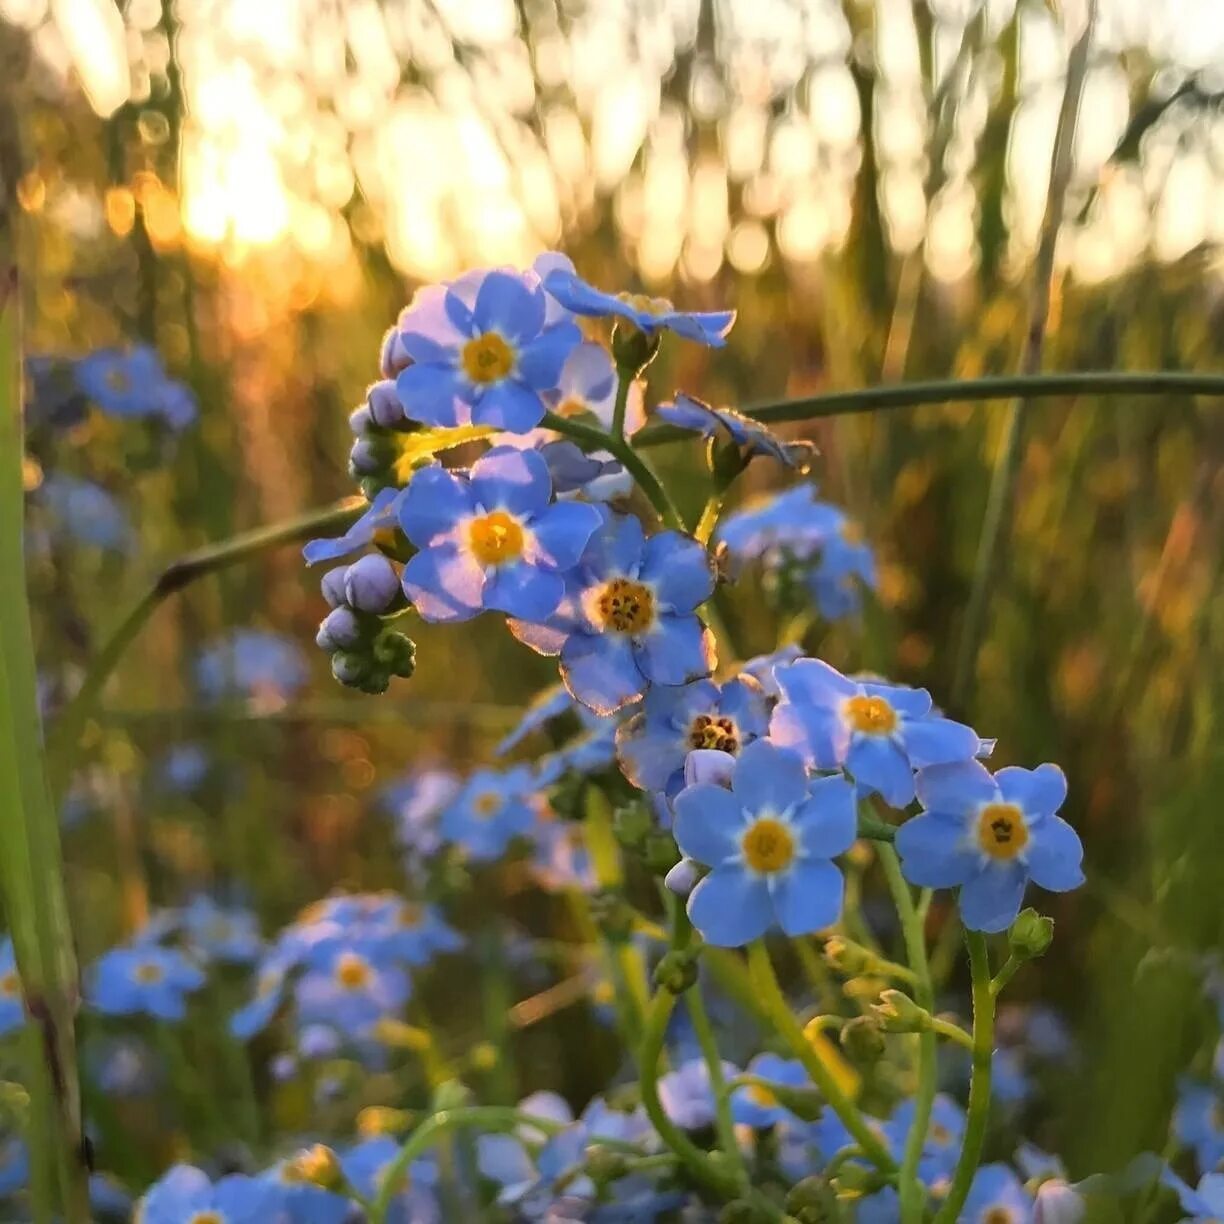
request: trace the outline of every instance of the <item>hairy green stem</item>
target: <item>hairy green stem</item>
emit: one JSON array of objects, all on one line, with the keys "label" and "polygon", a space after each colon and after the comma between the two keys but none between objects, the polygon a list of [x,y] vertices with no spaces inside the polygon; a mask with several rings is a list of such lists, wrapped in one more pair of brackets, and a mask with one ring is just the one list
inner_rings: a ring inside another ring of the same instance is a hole
[{"label": "hairy green stem", "polygon": [[995,999],[992,991],[989,955],[985,937],[980,932],[966,931],[971,974],[973,1007],[972,1073],[963,1144],[948,1194],[935,1218],[935,1224],[953,1224],[959,1218],[980,1162],[990,1113]]},{"label": "hairy green stem", "polygon": [[933,1015],[931,1022],[933,1033],[946,1038],[956,1043],[966,1050],[973,1051],[973,1040],[972,1035],[956,1024]]},{"label": "hairy green stem", "polygon": [[618,363],[616,368],[617,384],[614,403],[611,433],[616,440],[623,440],[625,436],[625,421],[629,394],[637,372],[629,366]]},{"label": "hairy green stem", "polygon": [[[918,1082],[914,1097],[914,1117],[906,1139],[898,1184],[902,1223],[921,1224],[928,1194],[917,1172],[927,1136],[936,1088],[937,1039],[934,1030],[918,1033]],[[925,933],[908,884],[902,874],[899,860],[893,845],[885,843],[878,848],[879,859],[900,918],[907,956],[913,975],[913,992],[915,1003],[929,1013],[934,1011],[934,996],[927,955]]]},{"label": "hairy green stem", "polygon": [[897,1167],[886,1147],[868,1125],[856,1105],[840,1087],[792,1014],[776,978],[767,947],[763,940],[757,940],[748,948],[749,970],[760,1000],[769,1013],[774,1029],[788,1044],[828,1103],[866,1155],[883,1171],[891,1172]]},{"label": "hairy green stem", "polygon": [[[1031,302],[1020,372],[1024,377],[1038,374],[1042,364],[1049,316],[1057,237],[1061,227],[1073,165],[1076,130],[1089,63],[1089,51],[1096,18],[1096,0],[1089,0],[1088,17],[1084,30],[1072,49],[1051,159],[1050,178],[1042,231],[1034,266]],[[1011,402],[990,485],[950,697],[955,707],[963,706],[972,683],[977,657],[985,630],[990,594],[998,570],[1004,527],[1010,517],[1023,454],[1022,443],[1027,397],[1020,395]]]},{"label": "hairy green stem", "polygon": [[749,1186],[749,1175],[736,1139],[730,1100],[716,1038],[701,993],[700,983],[696,983],[684,994],[696,1037],[708,1070],[710,1085],[714,1097],[716,1129],[720,1146],[731,1164],[742,1187]]},{"label": "hairy green stem", "polygon": [[997,997],[1025,962],[1011,954],[994,977],[991,984],[992,994]]}]

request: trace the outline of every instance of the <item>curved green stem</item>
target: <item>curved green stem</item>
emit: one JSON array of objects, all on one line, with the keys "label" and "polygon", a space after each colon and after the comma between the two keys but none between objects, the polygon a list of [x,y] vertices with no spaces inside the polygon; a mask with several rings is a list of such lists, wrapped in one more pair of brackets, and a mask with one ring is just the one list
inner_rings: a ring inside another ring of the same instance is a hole
[{"label": "curved green stem", "polygon": [[994,1036],[994,995],[991,989],[991,974],[986,939],[980,932],[966,931],[971,973],[974,1017],[972,1075],[963,1145],[948,1194],[935,1219],[935,1224],[953,1224],[959,1217],[980,1162],[990,1112],[992,1063]]},{"label": "curved green stem", "polygon": [[869,1159],[885,1172],[895,1171],[896,1164],[885,1146],[867,1124],[861,1112],[842,1090],[804,1033],[789,1007],[779,985],[764,940],[758,940],[749,946],[748,954],[750,974],[761,1002],[769,1014],[776,1031],[786,1041],[830,1106]]},{"label": "curved green stem", "polygon": [[[937,1037],[934,1029],[918,1033],[918,1083],[914,1098],[914,1117],[906,1139],[898,1183],[902,1224],[921,1224],[928,1195],[917,1171],[927,1136],[936,1088]],[[902,874],[897,853],[891,844],[879,846],[878,855],[901,922],[907,957],[913,973],[914,1001],[929,1014],[934,1011],[934,993],[929,970],[924,929],[910,889]]]},{"label": "curved green stem", "polygon": [[618,440],[623,440],[625,435],[625,422],[629,392],[632,387],[636,371],[629,367],[617,364],[617,387],[615,396],[611,429],[612,436]]},{"label": "curved green stem", "polygon": [[685,998],[696,1037],[708,1070],[710,1084],[714,1097],[716,1128],[720,1146],[735,1170],[741,1187],[746,1188],[749,1183],[749,1175],[736,1139],[730,1100],[716,1038],[702,998],[700,983],[696,983],[686,993]]},{"label": "curved green stem", "polygon": [[991,992],[997,998],[1024,962],[1013,955],[1010,955],[993,979],[991,985]]},{"label": "curved green stem", "polygon": [[956,1043],[972,1053],[973,1047],[973,1037],[958,1025],[934,1015],[931,1020],[932,1032],[937,1035],[942,1036]]}]

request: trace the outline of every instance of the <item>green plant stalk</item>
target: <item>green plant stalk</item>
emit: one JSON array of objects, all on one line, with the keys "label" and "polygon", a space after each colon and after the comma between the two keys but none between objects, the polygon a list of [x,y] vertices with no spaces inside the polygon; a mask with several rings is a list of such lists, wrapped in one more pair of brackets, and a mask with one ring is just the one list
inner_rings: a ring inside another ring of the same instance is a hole
[{"label": "green plant stalk", "polygon": [[616,368],[617,386],[614,403],[611,433],[616,440],[623,440],[625,436],[625,422],[629,394],[637,372],[629,366],[618,363]]},{"label": "green plant stalk", "polygon": [[[905,1142],[898,1184],[902,1223],[921,1224],[928,1194],[917,1172],[927,1136],[936,1088],[937,1035],[932,1029],[918,1034],[918,1082],[914,1097],[914,1117]],[[918,1006],[931,1014],[934,1010],[934,995],[926,949],[925,933],[909,887],[902,874],[897,853],[892,845],[885,843],[878,848],[878,856],[899,915],[908,961],[913,973],[913,997]]]},{"label": "green plant stalk", "polygon": [[934,1015],[931,1020],[932,1030],[935,1035],[942,1036],[956,1043],[972,1053],[973,1047],[973,1037],[958,1025]]},{"label": "green plant stalk", "polygon": [[748,949],[749,970],[760,1001],[767,1010],[775,1031],[786,1041],[830,1106],[869,1159],[887,1173],[895,1172],[896,1165],[886,1147],[868,1126],[857,1106],[842,1090],[792,1014],[779,985],[764,940],[756,940]]},{"label": "green plant stalk", "polygon": [[[1051,159],[1050,177],[1041,236],[1034,264],[1032,295],[1020,371],[1025,377],[1038,374],[1042,365],[1049,315],[1057,238],[1061,227],[1073,165],[1075,137],[1089,63],[1089,51],[1096,18],[1096,0],[1089,0],[1088,15],[1084,30],[1072,49]],[[1023,454],[1022,441],[1027,398],[1020,396],[1011,401],[990,485],[950,696],[954,707],[963,707],[973,680],[975,666],[985,628],[990,595],[999,566],[1003,529],[1011,514]]]},{"label": "green plant stalk", "polygon": [[1011,954],[994,977],[991,984],[992,994],[997,997],[1025,962]]},{"label": "green plant stalk", "polygon": [[71,1224],[90,1220],[88,1185],[74,1031],[78,994],[78,975],[65,891],[58,821],[48,790],[36,689],[36,673],[24,565],[23,420],[21,401],[22,369],[15,228],[7,225],[4,200],[0,197],[0,569],[8,585],[0,605],[0,888],[21,978],[27,1016],[39,1037],[25,1044],[38,1058],[31,1066],[32,1118],[38,1125],[29,1142],[40,1199],[39,1220],[51,1218],[48,1190],[54,1183],[62,1215]]},{"label": "green plant stalk", "polygon": [[971,972],[973,1011],[973,1042],[972,1073],[963,1145],[948,1193],[935,1218],[934,1224],[953,1224],[959,1217],[980,1162],[990,1113],[995,997],[992,991],[989,955],[985,936],[978,932],[966,930],[966,936]]},{"label": "green plant stalk", "polygon": [[727,1090],[722,1061],[717,1042],[701,993],[701,987],[698,981],[684,995],[698,1043],[708,1070],[710,1085],[714,1098],[716,1130],[720,1147],[733,1167],[742,1188],[746,1189],[749,1184],[749,1175],[736,1139],[730,1097]]}]

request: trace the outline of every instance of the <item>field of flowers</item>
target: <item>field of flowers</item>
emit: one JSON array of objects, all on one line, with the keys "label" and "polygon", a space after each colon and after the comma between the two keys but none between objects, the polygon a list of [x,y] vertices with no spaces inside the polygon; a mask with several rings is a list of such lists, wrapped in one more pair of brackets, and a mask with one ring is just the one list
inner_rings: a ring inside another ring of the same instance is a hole
[{"label": "field of flowers", "polygon": [[[535,229],[524,253],[493,257],[464,227],[503,187],[476,175],[454,221],[425,243],[361,172],[318,214],[290,193],[283,232],[243,231],[264,163],[219,164],[220,197],[201,189],[189,156],[219,102],[199,81],[258,61],[258,20],[209,68],[196,4],[15,5],[0,4],[0,908],[0,1220],[182,1224],[425,1224],[491,1220],[759,1224],[1058,1224],[1224,1220],[1224,864],[1216,821],[1224,780],[1224,329],[1217,219],[1175,212],[1184,159],[1218,157],[1223,120],[1216,68],[1142,60],[1119,3],[949,15],[917,1],[903,23],[918,60],[921,223],[908,246],[899,237],[894,5],[830,4],[821,12],[857,113],[850,172],[808,167],[829,215],[760,206],[797,111],[839,113],[813,64],[769,114],[770,151],[756,177],[736,171],[743,112],[764,87],[746,66],[774,17],[709,4],[620,13],[642,63],[672,33],[653,126],[612,187],[565,201],[546,236],[529,177],[513,187]],[[532,165],[524,133],[538,135],[562,182],[549,38],[569,46],[579,116],[582,6],[515,5],[504,34],[448,5],[348,2],[344,30],[299,30],[316,69],[337,37],[351,85],[377,77],[368,20],[448,113],[497,135],[480,164]],[[685,133],[690,228],[665,268],[659,175],[671,120]],[[130,91],[107,110],[85,32],[117,31]],[[531,54],[539,114],[481,89],[525,47]],[[726,224],[709,263],[708,181],[718,166]],[[1031,225],[1023,225],[1022,142],[1042,171]],[[1044,90],[1049,137],[1033,146],[1024,111]],[[336,123],[366,113],[325,73]],[[1148,184],[1163,172],[1125,224],[1117,183]],[[429,149],[400,150],[424,200]],[[1123,258],[1120,234],[1141,215],[1147,238]],[[1053,77],[1031,77],[1043,40],[1057,50]],[[1111,128],[1101,99],[1129,80]],[[202,208],[234,209],[213,239]],[[1166,250],[1162,226],[1198,239]]]}]

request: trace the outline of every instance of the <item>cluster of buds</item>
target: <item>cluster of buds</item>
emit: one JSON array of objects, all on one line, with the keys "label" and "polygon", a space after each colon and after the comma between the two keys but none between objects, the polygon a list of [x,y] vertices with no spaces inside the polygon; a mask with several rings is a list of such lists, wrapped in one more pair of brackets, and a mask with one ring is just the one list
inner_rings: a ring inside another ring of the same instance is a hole
[{"label": "cluster of buds", "polygon": [[350,564],[327,571],[322,581],[322,593],[331,610],[321,623],[316,638],[317,645],[331,655],[333,677],[343,685],[373,694],[385,693],[393,676],[410,678],[415,666],[415,644],[395,628],[392,618],[407,607],[398,572],[392,562],[380,553],[371,553]]}]

